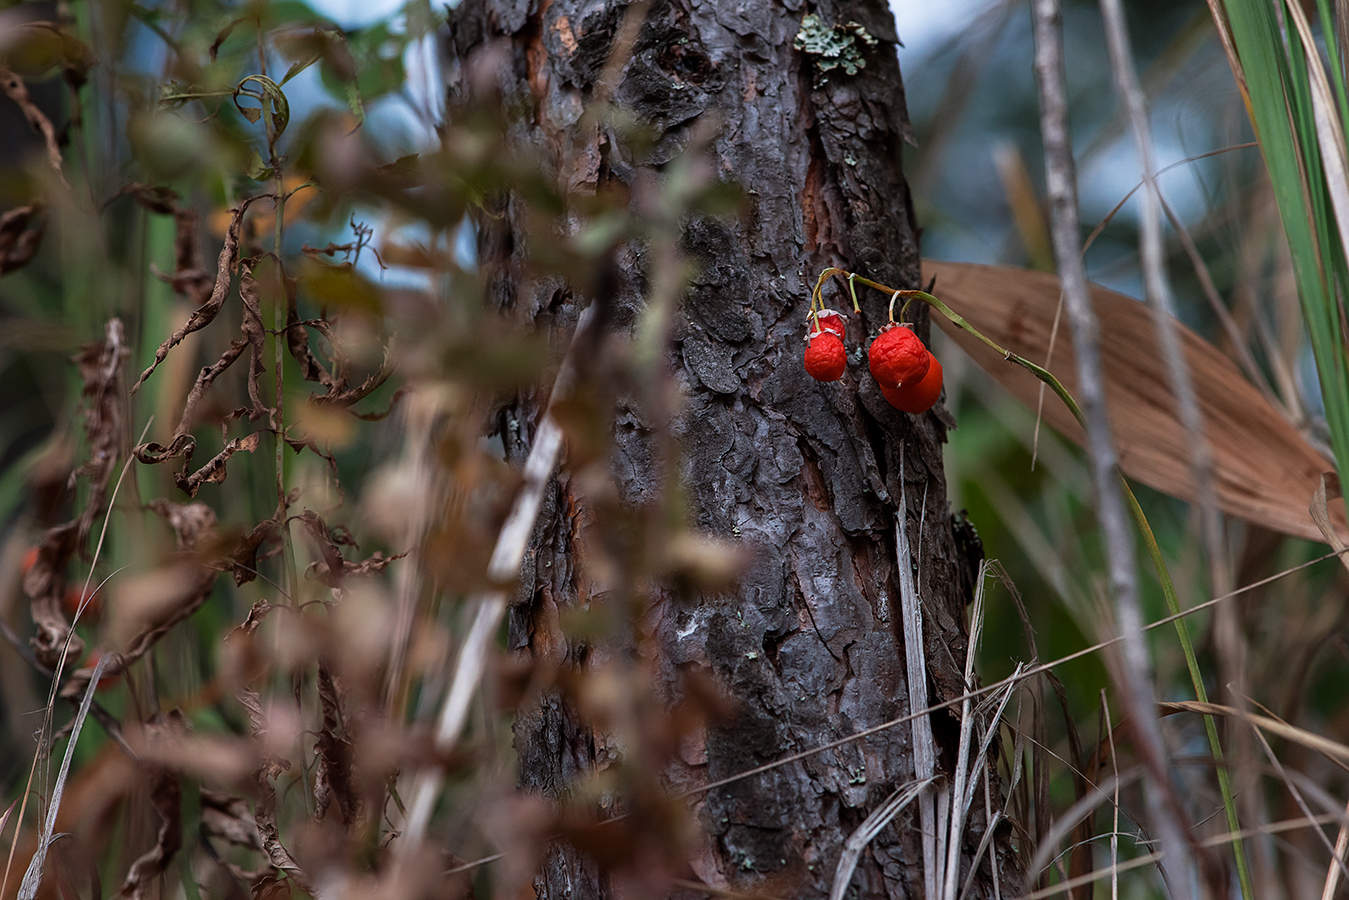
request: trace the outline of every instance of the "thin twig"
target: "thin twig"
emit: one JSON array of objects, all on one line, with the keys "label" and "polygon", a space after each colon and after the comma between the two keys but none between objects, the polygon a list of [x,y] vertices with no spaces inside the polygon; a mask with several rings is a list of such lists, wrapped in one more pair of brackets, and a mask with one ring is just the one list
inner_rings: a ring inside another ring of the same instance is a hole
[{"label": "thin twig", "polygon": [[1098,517],[1103,534],[1110,585],[1123,646],[1122,692],[1135,729],[1142,758],[1159,790],[1147,792],[1150,817],[1179,876],[1175,883],[1188,887],[1193,883],[1194,865],[1181,822],[1181,810],[1169,778],[1165,749],[1151,684],[1148,651],[1142,636],[1142,617],[1134,562],[1133,541],[1118,478],[1118,459],[1108,423],[1100,349],[1099,325],[1090,301],[1081,250],[1074,163],[1068,121],[1061,13],[1059,0],[1033,0],[1035,70],[1041,109],[1041,125],[1054,248],[1074,343]]},{"label": "thin twig", "polygon": [[[1236,840],[1243,840],[1250,837],[1270,835],[1343,822],[1344,818],[1337,814],[1326,814],[1310,818],[1288,819],[1213,836],[1199,841],[1202,847],[1219,847]],[[1165,852],[1153,852],[1103,869],[1099,869],[1040,890],[1023,895],[1017,900],[1037,900],[1069,893],[1076,888],[1089,884],[1108,876],[1155,864],[1165,859]]]},{"label": "thin twig", "polygon": [[1110,844],[1110,855],[1112,870],[1111,883],[1111,900],[1118,900],[1118,874],[1113,869],[1118,863],[1119,810],[1119,781],[1118,760],[1113,737],[1113,729],[1108,702],[1104,687],[1101,691],[1102,711],[1111,755],[1112,775],[1116,781],[1113,800],[1113,814]]},{"label": "thin twig", "polygon": [[[675,799],[689,799],[781,767],[786,766],[905,724],[917,717],[931,714],[1018,684],[1072,661],[1085,657],[1123,641],[1122,635],[1111,638],[1045,663],[1032,666],[1021,672],[985,686],[815,747],[800,751],[761,765],[674,794]],[[1269,584],[1337,556],[1337,552],[1330,552],[1238,588],[1226,595],[1212,598],[1173,615],[1166,616],[1144,626],[1144,632],[1162,627]],[[445,871],[445,875],[462,873],[500,860],[506,856],[506,852],[499,852],[466,862]],[[597,824],[606,825],[625,820],[628,814],[620,814]],[[1349,809],[1345,819],[1349,822]],[[1013,758],[1021,755],[1015,752]]]},{"label": "thin twig", "polygon": [[[1181,424],[1187,432],[1192,475],[1195,481],[1201,538],[1207,555],[1211,585],[1216,593],[1224,593],[1231,585],[1222,524],[1214,487],[1214,463],[1190,373],[1185,364],[1178,335],[1176,311],[1165,266],[1161,218],[1162,197],[1160,187],[1152,174],[1155,164],[1142,88],[1139,84],[1120,0],[1100,0],[1116,88],[1126,109],[1147,188],[1141,196],[1141,254],[1146,296],[1152,306],[1154,323]],[[1234,685],[1237,697],[1244,695],[1244,643],[1229,607],[1218,612],[1217,633],[1226,683]],[[1240,828],[1229,772],[1221,764],[1216,772],[1229,830],[1236,831]],[[1247,860],[1241,841],[1232,846],[1238,878],[1244,895],[1249,898],[1253,892]],[[1215,761],[1221,763],[1224,755],[1215,725],[1205,719],[1207,736]],[[1193,679],[1197,700],[1207,699],[1202,679]],[[1250,759],[1248,753],[1238,753],[1238,758]]]},{"label": "thin twig", "polygon": [[48,849],[53,840],[54,829],[75,748],[108,658],[103,655],[95,665],[93,675],[87,687],[76,715],[61,766],[54,787],[45,822],[35,851],[18,891],[19,900],[33,900],[37,894]]},{"label": "thin twig", "polygon": [[[1016,682],[1010,676],[989,685],[879,724],[828,743],[792,754],[779,759],[703,785],[685,790],[678,795],[681,799],[695,796],[839,747],[906,723],[919,716],[923,716],[958,705],[969,698],[982,697]],[[1237,589],[1229,593],[1192,606],[1177,614],[1164,617],[1144,626],[1143,631],[1150,631],[1207,609],[1227,600],[1269,584],[1288,575],[1337,556],[1336,552],[1331,552]],[[1018,680],[1026,680],[1070,662],[1122,642],[1125,638],[1121,634],[1048,662],[1032,666],[1024,671]]]},{"label": "thin twig", "polygon": [[1344,821],[1341,822],[1333,852],[1334,858],[1328,869],[1321,896],[1321,900],[1333,900],[1338,884],[1342,862],[1349,847],[1349,805],[1347,803],[1344,814]]},{"label": "thin twig", "polygon": [[[1301,792],[1290,778],[1288,773],[1259,728],[1252,724],[1252,730],[1269,762],[1284,782],[1290,794],[1303,814],[1309,818],[1314,815]],[[1340,854],[1321,829],[1316,829],[1316,835],[1331,855],[1331,867],[1349,875]]]}]

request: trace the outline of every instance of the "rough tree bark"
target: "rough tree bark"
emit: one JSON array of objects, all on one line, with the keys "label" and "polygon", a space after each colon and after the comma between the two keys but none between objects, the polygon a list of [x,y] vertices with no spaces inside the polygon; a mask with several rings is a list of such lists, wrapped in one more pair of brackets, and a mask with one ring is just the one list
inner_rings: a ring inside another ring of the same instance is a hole
[{"label": "rough tree bark", "polygon": [[[667,774],[677,787],[718,779],[859,731],[907,712],[896,568],[895,526],[901,456],[907,480],[905,524],[918,561],[932,698],[959,695],[966,644],[964,616],[980,551],[972,532],[949,513],[941,456],[944,412],[908,417],[885,404],[857,353],[843,382],[821,385],[807,378],[800,363],[809,285],[820,268],[835,263],[901,287],[919,287],[918,234],[899,158],[908,128],[892,16],[881,2],[771,3],[678,0],[653,3],[622,72],[614,97],[659,130],[653,167],[674,156],[705,114],[721,123],[712,148],[720,176],[747,187],[752,209],[738,225],[695,218],[686,225],[682,246],[702,265],[677,314],[670,362],[687,398],[675,428],[684,457],[683,479],[697,527],[753,547],[753,561],[736,594],[660,609],[655,626],[671,685],[681,665],[705,664],[735,696],[741,712]],[[746,887],[786,875],[802,897],[826,896],[841,847],[855,828],[897,785],[915,777],[907,725],[713,791],[697,807],[706,845],[690,866],[707,883]],[[528,138],[550,152],[563,178],[599,186],[636,177],[606,136],[576,134],[578,116],[606,62],[626,4],[609,0],[485,0],[462,4],[451,16],[450,52],[461,61],[488,44],[501,54],[500,86],[535,110]],[[511,630],[511,646],[543,655],[540,609],[585,601],[568,560],[571,510],[564,482],[545,508]],[[520,713],[515,732],[525,786],[555,792],[596,762],[596,740],[554,697]],[[917,814],[912,807],[871,842],[852,881],[858,897],[913,897],[923,892]],[[569,846],[555,847],[534,882],[539,897],[603,897],[611,888],[597,864]],[[866,62],[858,71],[820,70],[819,60],[792,46],[808,11],[828,26],[855,23],[859,28],[834,33]],[[640,499],[651,462],[642,427],[619,419],[617,477],[625,499]],[[523,314],[555,323],[569,295],[501,298]],[[482,253],[507,264],[518,252],[509,209],[502,228],[488,234]],[[954,753],[958,723],[951,711],[933,715],[941,771]],[[885,319],[885,299],[871,293],[848,328],[873,332]],[[993,843],[1005,890],[1015,869],[1005,832]],[[640,255],[622,260],[624,286],[643,284]],[[967,830],[966,861],[984,827],[978,816]],[[620,307],[641,304],[637,287],[625,287]]]}]

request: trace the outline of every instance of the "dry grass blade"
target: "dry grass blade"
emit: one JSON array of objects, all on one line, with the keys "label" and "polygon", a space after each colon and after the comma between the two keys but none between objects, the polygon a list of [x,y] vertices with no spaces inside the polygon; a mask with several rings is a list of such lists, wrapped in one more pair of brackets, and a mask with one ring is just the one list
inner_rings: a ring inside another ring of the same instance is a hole
[{"label": "dry grass blade", "polygon": [[1336,841],[1332,851],[1333,857],[1328,869],[1321,896],[1321,900],[1332,900],[1338,886],[1340,871],[1344,867],[1343,862],[1346,852],[1349,847],[1349,804],[1345,810],[1345,821],[1341,822]]},{"label": "dry grass blade", "polygon": [[18,802],[17,797],[5,810],[3,814],[0,814],[0,836],[2,836],[8,825],[10,819]]},{"label": "dry grass blade", "polygon": [[875,836],[887,825],[917,796],[933,782],[933,777],[918,781],[910,782],[896,791],[879,807],[871,813],[846,841],[838,862],[829,900],[844,900],[861,853]]},{"label": "dry grass blade", "polygon": [[1246,720],[1253,726],[1276,734],[1285,739],[1321,754],[1342,767],[1349,768],[1349,746],[1334,740],[1268,716],[1247,712],[1224,705],[1194,701],[1160,702],[1159,707],[1165,711],[1182,711],[1210,715],[1218,715]]},{"label": "dry grass blade", "polygon": [[[962,826],[966,792],[973,796],[969,774],[978,771],[977,766],[966,769],[975,721],[975,716],[968,700],[961,704],[959,736],[955,767],[951,780],[952,812],[947,850],[945,877],[943,888],[944,896],[953,897],[959,867],[960,830]],[[970,617],[970,634],[967,646],[963,686],[966,692],[975,687],[974,666],[985,618],[985,591],[990,563],[986,560],[981,564],[976,583],[975,599]],[[996,719],[992,730],[998,729]]]},{"label": "dry grass blade", "polygon": [[[988,824],[972,858],[969,870],[958,900],[967,900],[973,888],[979,866],[990,845],[1003,816],[1002,811],[994,811],[987,817]],[[997,880],[997,866],[993,865],[991,869],[993,876],[996,890],[1000,890]]]},{"label": "dry grass blade", "polygon": [[[1323,472],[1334,467],[1241,374],[1233,362],[1193,332],[1177,322],[1187,368],[1192,372],[1207,439],[1212,450],[1218,506],[1225,512],[1286,534],[1317,541],[1324,540],[1306,508]],[[1147,307],[1128,297],[1092,284],[1092,298],[1106,338],[1102,346],[1109,414],[1125,474],[1158,490],[1191,502],[1197,497],[1189,459],[1190,438],[1176,416],[1166,369],[1152,351],[1155,333]],[[1030,359],[1045,357],[1060,290],[1057,276],[1009,267],[924,261],[924,278],[937,277],[936,293],[997,342]],[[1033,377],[937,317],[933,318],[976,362],[1031,409],[1040,383]],[[1059,431],[1081,444],[1084,435],[1069,412],[1059,404],[1047,404],[1044,417]],[[1072,348],[1067,345],[1057,348],[1055,372],[1070,392],[1078,391]],[[1340,531],[1349,532],[1342,514],[1335,521]]]},{"label": "dry grass blade", "polygon": [[47,815],[37,847],[20,886],[18,894],[19,900],[33,900],[37,895],[42,876],[46,855],[52,842],[56,819],[60,808],[62,796],[77,742],[93,701],[93,696],[106,665],[105,658],[101,658],[94,668],[92,676],[86,688],[79,708],[73,721],[62,765],[55,783]]},{"label": "dry grass blade", "polygon": [[[1283,782],[1301,812],[1309,818],[1314,815],[1302,793],[1298,788],[1269,743],[1258,727],[1252,730],[1271,766]],[[1345,867],[1340,854],[1321,829],[1315,829],[1316,835],[1331,855],[1331,868],[1343,870]]]},{"label": "dry grass blade", "polygon": [[[1021,896],[1017,900],[1036,900],[1068,894],[1077,888],[1119,873],[1155,864],[1164,858],[1164,853],[1154,852],[1125,861]],[[1279,821],[1256,827],[1243,829],[1239,832],[1229,832],[1206,838],[1199,842],[1201,847],[1216,847],[1235,841],[1263,835],[1272,835],[1307,828],[1317,828],[1324,825],[1339,823],[1343,819],[1338,815],[1327,814],[1309,818],[1304,817]]]},{"label": "dry grass blade", "polygon": [[[1034,882],[1045,869],[1058,847],[1077,825],[1093,813],[1099,807],[1117,797],[1122,778],[1118,775],[1112,775],[1102,781],[1055,820],[1045,837],[1040,843],[1027,869],[1029,881]],[[1126,781],[1132,781],[1143,773],[1137,770],[1126,775]]]},{"label": "dry grass blade", "polygon": [[1308,512],[1326,542],[1335,550],[1342,565],[1349,569],[1349,563],[1342,554],[1347,548],[1340,531],[1335,528],[1333,517],[1330,511],[1329,502],[1342,496],[1338,476],[1333,472],[1324,472],[1318,482]]},{"label": "dry grass blade", "polygon": [[[924,650],[921,604],[913,576],[913,565],[907,531],[907,501],[905,487],[904,460],[901,454],[899,480],[901,491],[895,525],[897,558],[896,567],[900,584],[902,625],[906,668],[907,697],[910,711],[928,707],[927,672]],[[937,889],[942,882],[938,868],[943,862],[936,845],[938,833],[932,794],[928,793],[918,799],[923,846],[924,881],[927,897],[935,897]],[[928,715],[913,715],[911,722],[913,754],[916,780],[929,783],[935,774],[936,760],[935,742]]]}]

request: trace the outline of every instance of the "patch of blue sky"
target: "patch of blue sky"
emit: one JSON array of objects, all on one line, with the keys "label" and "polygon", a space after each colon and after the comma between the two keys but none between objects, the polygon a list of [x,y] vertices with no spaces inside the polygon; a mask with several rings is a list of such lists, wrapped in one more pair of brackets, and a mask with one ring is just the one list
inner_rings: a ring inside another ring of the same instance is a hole
[{"label": "patch of blue sky", "polygon": [[[438,142],[437,128],[444,111],[444,85],[434,31],[408,42],[403,58],[407,79],[403,89],[365,104],[365,136],[379,148],[381,158],[388,161],[434,148]],[[424,19],[443,7],[416,0],[312,0],[314,9],[344,29],[362,29],[387,20],[399,31],[426,25],[408,11]],[[433,237],[426,225],[403,223],[377,209],[357,207],[353,212],[355,218],[373,226],[375,247],[386,241],[427,246]],[[372,254],[363,254],[357,265],[364,274],[386,286],[427,290],[433,289],[433,280],[427,270],[400,266],[381,267]],[[306,102],[345,108],[323,89],[315,66],[295,79],[297,96]],[[472,265],[476,255],[470,229],[462,225],[451,235],[456,259],[462,265]],[[346,239],[333,235],[338,242]]]}]

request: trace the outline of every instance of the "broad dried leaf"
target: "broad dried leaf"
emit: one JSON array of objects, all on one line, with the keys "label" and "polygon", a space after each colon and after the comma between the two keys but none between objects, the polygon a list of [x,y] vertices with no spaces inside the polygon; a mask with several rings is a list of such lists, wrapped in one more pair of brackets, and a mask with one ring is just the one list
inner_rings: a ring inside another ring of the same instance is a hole
[{"label": "broad dried leaf", "polygon": [[[1323,473],[1334,468],[1261,393],[1225,355],[1180,323],[1176,323],[1213,455],[1217,503],[1224,512],[1286,534],[1322,542],[1323,538],[1307,510]],[[1197,495],[1191,464],[1191,439],[1180,422],[1165,367],[1156,350],[1156,334],[1150,309],[1129,297],[1092,284],[1092,298],[1100,323],[1109,418],[1125,474],[1164,493],[1193,502]],[[993,340],[1034,362],[1044,365],[1061,288],[1056,275],[1015,268],[924,260],[924,279],[937,278],[932,292]],[[979,365],[1030,408],[1035,409],[1040,381],[1024,369],[1009,362],[940,316],[932,317]],[[1071,338],[1061,331],[1048,367],[1074,395],[1079,391]],[[1084,435],[1069,411],[1048,391],[1042,413],[1049,424],[1081,445]],[[1337,516],[1337,527],[1347,531],[1343,515]]]}]

